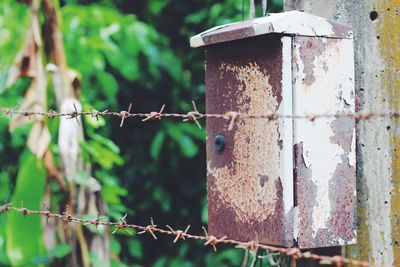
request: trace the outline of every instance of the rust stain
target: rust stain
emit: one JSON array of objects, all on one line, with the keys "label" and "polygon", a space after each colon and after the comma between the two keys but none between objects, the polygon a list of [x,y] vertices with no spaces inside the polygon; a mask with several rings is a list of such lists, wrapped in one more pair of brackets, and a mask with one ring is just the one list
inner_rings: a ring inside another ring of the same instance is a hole
[{"label": "rust stain", "polygon": [[[338,119],[333,121],[327,120],[323,127],[318,125],[314,128],[300,127],[301,137],[296,138],[295,153],[295,202],[299,209],[298,228],[298,243],[300,248],[322,247],[340,245],[346,243],[354,243],[355,231],[355,167],[349,165],[350,152],[354,156],[352,148],[354,137],[354,120],[350,119],[343,120]],[[294,40],[294,72],[298,74],[297,78],[302,80],[294,80],[294,84],[300,84],[307,92],[300,92],[296,94],[300,98],[294,97],[297,102],[308,100],[318,101],[322,90],[326,90],[329,98],[334,104],[326,108],[338,109],[348,112],[352,111],[351,100],[344,97],[352,98],[348,91],[351,87],[344,88],[346,95],[341,90],[348,80],[340,77],[341,71],[337,69],[338,65],[333,66],[333,61],[342,64],[342,60],[338,61],[337,58],[342,58],[342,44],[340,39],[316,38],[297,36]],[[322,127],[327,139],[327,154],[330,158],[330,162],[318,161],[312,151],[308,154],[309,145],[319,141],[303,137],[308,136],[316,136],[314,130],[322,129],[317,127]],[[349,187],[342,190],[339,187],[341,183],[343,187]],[[328,78],[332,79],[332,83],[326,82]],[[299,110],[305,107],[300,105]],[[351,162],[354,166],[354,157]],[[346,69],[341,73],[350,71]],[[348,72],[349,78],[352,72]],[[327,88],[320,85],[325,84]],[[323,171],[329,167],[328,171]]]},{"label": "rust stain", "polygon": [[[213,176],[222,178],[215,180],[215,189],[220,193],[225,205],[232,206],[237,213],[237,219],[245,222],[250,218],[257,218],[257,220],[262,221],[275,212],[275,203],[278,198],[275,190],[267,190],[273,187],[279,175],[278,170],[280,149],[278,142],[273,140],[279,140],[278,125],[277,121],[272,122],[252,120],[242,120],[237,123],[237,127],[234,138],[233,159],[234,164],[220,168],[214,168],[210,167],[208,171]],[[238,82],[236,105],[240,107],[241,112],[253,114],[264,114],[277,109],[278,103],[272,92],[272,88],[269,82],[269,76],[255,63],[249,63],[245,66],[237,66],[222,63],[219,69],[223,72],[233,72]],[[269,177],[272,179],[263,179],[261,186],[260,177]],[[229,179],[223,179],[222,177],[229,177]]]},{"label": "rust stain", "polygon": [[355,240],[357,227],[355,215],[356,205],[356,199],[354,196],[356,193],[356,182],[350,177],[354,177],[356,171],[354,166],[350,166],[349,161],[349,155],[352,149],[352,143],[354,134],[355,122],[352,118],[344,118],[340,119],[336,119],[331,122],[331,127],[334,134],[330,139],[332,143],[339,145],[343,149],[343,153],[341,156],[341,163],[336,166],[336,169],[332,177],[329,182],[329,196],[331,208],[331,218],[328,224],[330,230],[323,234],[330,239],[340,236],[342,240],[336,240],[335,245],[341,245],[342,242],[351,242]]},{"label": "rust stain", "polygon": [[[282,191],[282,185],[279,175],[279,154],[281,147],[279,140],[278,123],[259,120],[236,121],[232,131],[227,131],[227,123],[209,118],[207,122],[207,131],[208,137],[207,148],[208,189],[209,211],[209,233],[218,236],[225,236],[244,241],[255,239],[265,243],[284,246],[292,246],[293,239],[291,230],[293,227],[291,214],[284,214]],[[250,41],[237,41],[211,47],[206,52],[207,69],[206,74],[206,111],[210,113],[222,113],[232,110],[256,114],[277,111],[282,100],[281,92],[282,68],[282,44],[279,36],[271,35],[260,38],[255,38]],[[225,135],[225,149],[221,154],[215,153],[213,141],[216,135]]]},{"label": "rust stain", "polygon": [[295,201],[300,211],[298,224],[299,232],[299,236],[294,238],[297,238],[300,246],[305,248],[312,247],[315,245],[311,237],[313,236],[313,229],[312,225],[313,217],[313,207],[316,200],[317,194],[317,185],[315,185],[311,179],[312,174],[312,170],[306,166],[304,159],[303,152],[303,143],[299,143],[294,145],[295,166],[294,174],[295,180]]},{"label": "rust stain", "polygon": [[246,37],[255,35],[254,29],[252,24],[251,21],[245,21],[239,24],[233,25],[229,27],[223,27],[217,31],[219,33],[217,34],[206,34],[202,36],[203,42],[206,44],[220,43],[225,42],[231,40],[236,40],[246,38]]},{"label": "rust stain", "polygon": [[331,215],[328,224],[328,229],[325,229],[319,233],[318,239],[323,240],[333,240],[332,245],[342,245],[345,243],[354,243],[357,237],[356,235],[357,227],[355,210],[356,212],[356,182],[352,178],[356,172],[355,166],[350,166],[349,158],[352,148],[351,148],[354,132],[355,122],[350,119],[345,119],[343,120],[335,120],[330,124],[335,135],[331,138],[331,142],[336,144],[343,148],[343,153],[341,156],[341,163],[338,164],[329,182],[329,201],[331,209]]},{"label": "rust stain", "polygon": [[[300,55],[301,59],[304,64],[304,85],[311,86],[316,80],[314,73],[314,67],[315,69],[314,63],[315,59],[324,53],[328,48],[335,47],[334,44],[338,42],[341,39],[327,38],[296,38],[297,42],[300,47]],[[324,71],[327,72],[329,69],[326,64],[322,63]]]},{"label": "rust stain", "polygon": [[[260,223],[257,218],[247,218],[249,220],[237,222],[237,211],[234,207],[214,201],[209,202],[209,208],[211,217],[212,225],[209,224],[209,231],[214,232],[218,229],[224,229],[223,235],[242,241],[257,240],[264,243],[279,244],[289,246],[291,245],[286,242],[292,237],[290,232],[284,232],[282,227],[283,209],[283,205],[282,201],[277,200],[275,204],[277,212],[273,215],[268,216],[265,220]],[[282,195],[282,185],[280,179],[277,179],[270,190],[276,191],[278,195]],[[209,197],[215,199],[221,197],[218,191],[211,190],[209,193]],[[208,179],[209,186],[214,187],[216,179]],[[288,226],[292,228],[292,223],[288,221]]]},{"label": "rust stain", "polygon": [[[335,245],[340,245],[344,242],[352,242],[356,237],[355,233],[357,228],[355,217],[355,209],[356,205],[355,200],[356,185],[353,179],[348,179],[353,176],[355,172],[355,167],[349,165],[348,156],[349,151],[341,156],[342,162],[338,164],[332,179],[330,181],[330,185],[329,196],[331,208],[331,218],[328,224],[330,232],[332,236],[337,241]],[[337,240],[338,235],[343,240]],[[339,194],[341,197],[337,198]]]}]

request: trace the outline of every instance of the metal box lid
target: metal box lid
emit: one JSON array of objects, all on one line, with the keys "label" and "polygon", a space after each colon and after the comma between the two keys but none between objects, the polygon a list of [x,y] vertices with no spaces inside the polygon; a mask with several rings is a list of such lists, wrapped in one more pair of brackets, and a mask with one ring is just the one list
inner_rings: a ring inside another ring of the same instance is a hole
[{"label": "metal box lid", "polygon": [[268,16],[245,21],[237,22],[214,27],[197,35],[193,36],[190,40],[191,47],[198,47],[241,39],[262,35],[276,33],[293,36],[295,35],[302,36],[314,36],[332,38],[353,38],[351,27],[310,14],[299,11],[288,11],[290,12],[271,14]]}]

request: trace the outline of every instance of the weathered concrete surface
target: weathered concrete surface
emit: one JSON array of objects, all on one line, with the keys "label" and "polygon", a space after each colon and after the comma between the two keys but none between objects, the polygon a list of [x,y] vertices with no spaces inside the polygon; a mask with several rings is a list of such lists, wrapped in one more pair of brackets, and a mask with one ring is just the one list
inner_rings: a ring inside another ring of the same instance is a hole
[{"label": "weathered concrete surface", "polygon": [[[352,246],[347,249],[347,256],[375,262],[387,266],[400,266],[399,228],[400,202],[400,130],[398,121],[390,119],[372,119],[368,121],[359,123],[358,129],[357,156],[357,166],[358,172],[357,189],[358,205],[357,209],[359,229],[358,234],[358,245]],[[358,96],[358,108],[388,112],[393,111],[399,111],[400,67],[400,0],[367,0],[359,1],[337,0],[286,0],[286,10],[303,10],[330,19],[349,24],[353,27],[355,42],[356,91]]]}]

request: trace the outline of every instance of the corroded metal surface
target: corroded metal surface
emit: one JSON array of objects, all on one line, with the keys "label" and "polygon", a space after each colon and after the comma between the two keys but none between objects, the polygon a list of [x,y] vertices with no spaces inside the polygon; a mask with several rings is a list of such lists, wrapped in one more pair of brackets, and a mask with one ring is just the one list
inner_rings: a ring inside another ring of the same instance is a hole
[{"label": "corroded metal surface", "polygon": [[[295,236],[300,247],[306,248],[353,244],[356,240],[356,219],[355,214],[356,196],[355,141],[355,123],[353,119],[347,118],[327,118],[310,123],[303,120],[294,120],[295,166],[296,210],[297,232]],[[298,36],[294,38],[293,63],[293,85],[294,115],[299,115],[330,112],[355,112],[355,105],[353,59],[352,40],[314,37],[304,37]]]},{"label": "corroded metal surface", "polygon": [[[207,122],[207,159],[208,181],[209,219],[209,232],[219,237],[226,236],[240,240],[257,240],[270,244],[286,246],[292,245],[292,224],[291,213],[285,213],[283,198],[284,190],[280,174],[280,154],[283,146],[280,134],[280,126],[278,121],[254,120],[237,121],[232,131],[228,131],[225,122],[209,118]],[[228,45],[210,47],[206,52],[206,101],[208,113],[222,113],[233,110],[249,113],[260,114],[278,110],[282,103],[282,92],[281,88],[282,72],[282,43],[280,37],[270,36],[252,40],[252,42],[236,42]],[[214,148],[214,139],[216,135],[225,135],[225,150],[221,153],[217,153]]]},{"label": "corroded metal surface", "polygon": [[192,47],[197,47],[241,39],[273,33],[278,33],[286,35],[292,35],[315,36],[335,38],[352,38],[352,32],[350,27],[333,21],[329,21],[317,16],[298,11],[291,11],[291,12],[272,14],[268,16],[245,21],[218,26],[192,37],[190,41]]},{"label": "corroded metal surface", "polygon": [[[207,157],[209,216],[209,233],[218,237],[224,236],[242,241],[255,240],[273,245],[309,248],[354,244],[356,240],[356,218],[355,214],[356,196],[355,125],[354,118],[322,118],[312,123],[307,120],[282,119],[277,121],[259,120],[237,120],[230,132],[224,121],[207,118]],[[266,114],[270,112],[298,116],[313,114],[355,112],[353,44],[349,28],[340,26],[333,27],[328,21],[294,11],[295,18],[283,26],[277,23],[284,21],[277,18],[263,18],[213,29],[202,35],[201,40],[207,44],[224,42],[206,47],[206,112],[219,114],[233,110],[249,114]],[[260,25],[267,26],[267,21],[276,23],[266,33],[276,30],[279,34],[269,34],[231,42],[225,42],[265,33],[261,27],[255,27],[257,20]],[[223,151],[214,143],[216,136],[224,138],[225,142]],[[293,33],[298,31],[313,36],[300,36]],[[319,37],[323,32],[330,37]],[[288,13],[281,16],[287,19]],[[303,18],[300,24],[299,17]]]}]

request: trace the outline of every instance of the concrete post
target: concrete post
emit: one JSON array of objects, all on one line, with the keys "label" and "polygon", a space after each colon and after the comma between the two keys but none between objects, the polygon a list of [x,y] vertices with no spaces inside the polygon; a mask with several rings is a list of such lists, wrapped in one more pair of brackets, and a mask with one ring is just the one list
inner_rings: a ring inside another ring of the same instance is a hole
[{"label": "concrete post", "polygon": [[[347,247],[346,252],[347,256],[374,262],[379,265],[390,266],[400,266],[400,235],[399,231],[400,219],[400,131],[398,119],[381,119],[375,118],[358,123],[357,157],[358,161],[357,190],[358,205],[357,209],[359,229],[357,245]],[[358,108],[384,112],[399,111],[400,97],[400,0],[359,0],[355,1],[343,0],[286,0],[285,10],[303,10],[333,20],[349,24],[353,27],[355,38],[355,52],[356,88],[358,104]]]}]

